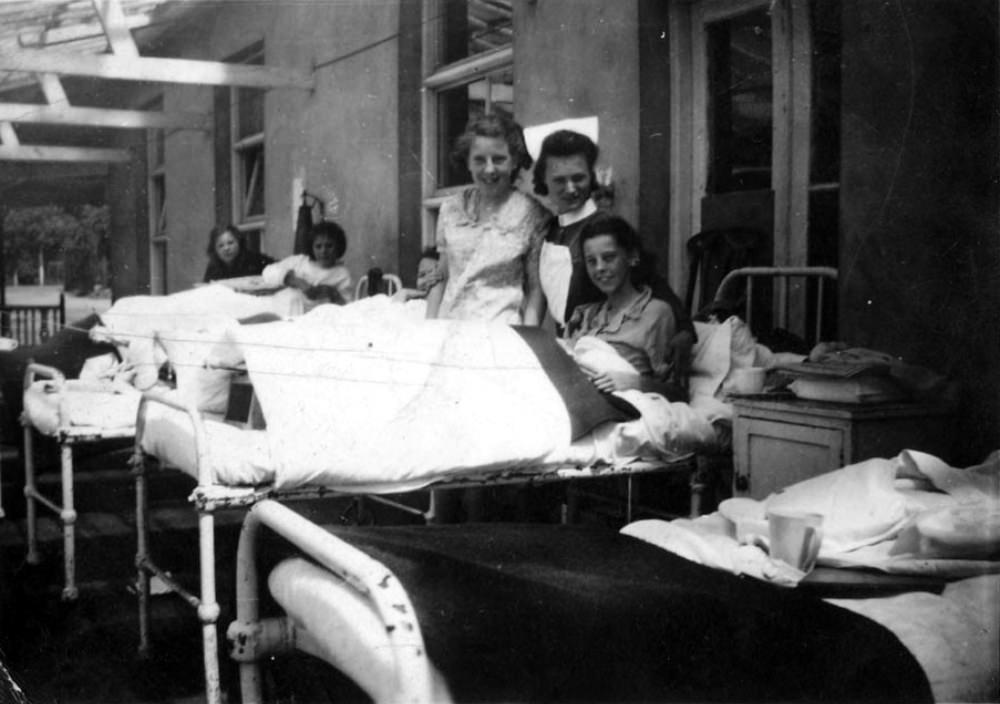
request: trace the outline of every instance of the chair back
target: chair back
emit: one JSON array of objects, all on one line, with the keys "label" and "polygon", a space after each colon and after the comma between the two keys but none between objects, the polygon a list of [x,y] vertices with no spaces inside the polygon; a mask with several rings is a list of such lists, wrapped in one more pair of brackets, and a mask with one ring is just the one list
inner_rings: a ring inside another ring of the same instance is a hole
[{"label": "chair back", "polygon": [[687,243],[690,264],[685,301],[689,314],[693,314],[704,305],[712,301],[715,293],[727,273],[735,269],[751,266],[755,252],[762,246],[764,235],[758,230],[742,226],[702,231],[692,236]]}]

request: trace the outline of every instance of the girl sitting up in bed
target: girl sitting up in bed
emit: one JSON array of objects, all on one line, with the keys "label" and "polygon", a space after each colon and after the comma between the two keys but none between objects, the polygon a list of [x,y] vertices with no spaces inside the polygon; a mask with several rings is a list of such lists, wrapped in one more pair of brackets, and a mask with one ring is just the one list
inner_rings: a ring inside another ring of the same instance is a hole
[{"label": "girl sitting up in bed", "polygon": [[577,361],[599,389],[606,392],[634,389],[662,394],[672,401],[687,400],[683,390],[667,382],[672,364],[669,342],[676,332],[676,321],[670,305],[652,296],[652,289],[636,276],[641,250],[638,235],[628,222],[615,215],[599,213],[589,221],[580,234],[583,258],[588,277],[604,296],[602,301],[576,306],[567,324],[566,334]]},{"label": "girl sitting up in bed", "polygon": [[334,221],[323,221],[313,226],[310,232],[309,254],[293,255],[266,267],[261,274],[266,284],[287,287],[277,295],[287,298],[287,315],[299,315],[321,303],[345,304],[353,300],[352,281],[350,273],[340,260],[346,250],[346,237],[342,228]]}]

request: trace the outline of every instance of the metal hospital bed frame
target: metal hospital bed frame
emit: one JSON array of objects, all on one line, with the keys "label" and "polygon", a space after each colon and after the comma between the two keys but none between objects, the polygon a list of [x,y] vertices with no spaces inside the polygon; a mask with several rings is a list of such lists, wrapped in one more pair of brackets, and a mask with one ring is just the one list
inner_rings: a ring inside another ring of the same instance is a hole
[{"label": "metal hospital bed frame", "polygon": [[239,663],[241,701],[245,704],[257,704],[263,701],[259,661],[265,656],[299,650],[318,653],[337,636],[320,628],[315,632],[285,616],[261,620],[259,612],[259,574],[257,558],[258,536],[263,526],[271,529],[349,585],[357,592],[372,615],[373,638],[389,641],[384,653],[389,657],[391,673],[368,673],[371,686],[380,688],[376,701],[445,703],[450,700],[443,688],[436,687],[435,674],[425,648],[419,623],[407,593],[390,569],[282,504],[266,499],[254,505],[247,514],[239,538],[236,583],[237,613],[227,632],[232,658]]},{"label": "metal hospital bed frame", "polygon": [[[60,418],[59,426],[54,438],[60,447],[61,483],[61,504],[44,495],[38,488],[35,463],[34,442],[35,429],[26,414],[22,414],[24,449],[27,544],[27,563],[38,564],[41,560],[38,548],[38,505],[48,509],[57,515],[63,529],[64,574],[63,601],[75,600],[78,595],[75,572],[76,559],[75,548],[75,527],[77,516],[74,504],[74,447],[81,445],[115,439],[128,439],[134,436],[134,427],[104,428],[92,426],[73,426],[65,418]],[[59,383],[65,382],[65,376],[57,368],[32,362],[26,369],[24,380],[24,390],[28,389],[36,380],[50,379]]]},{"label": "metal hospital bed frame", "polygon": [[[337,497],[356,497],[358,494],[324,486],[309,486],[288,490],[279,490],[267,485],[251,487],[221,485],[214,480],[208,460],[209,449],[201,415],[195,408],[186,406],[160,392],[144,392],[140,403],[135,430],[135,450],[133,465],[136,486],[137,572],[136,588],[139,602],[140,655],[150,654],[151,610],[151,580],[154,576],[171,592],[179,596],[196,610],[202,625],[203,652],[207,702],[215,704],[221,701],[217,623],[220,615],[215,576],[215,511],[250,508],[265,500],[290,501]],[[150,402],[163,404],[185,413],[192,423],[195,454],[198,467],[197,486],[189,497],[198,516],[199,552],[199,593],[195,594],[187,589],[166,570],[157,565],[151,557],[148,503],[149,499],[146,474],[155,459],[142,451],[142,440],[145,429],[146,410]],[[693,454],[672,461],[638,458],[621,465],[588,468],[566,467],[540,473],[500,473],[494,476],[433,482],[421,490],[453,489],[505,485],[529,485],[595,478],[626,477],[631,481],[634,476],[647,473],[682,473],[693,478],[694,466]],[[366,496],[428,519],[430,514],[393,501],[384,496]],[[630,484],[628,517],[631,521],[631,488]],[[700,491],[700,487],[691,481],[691,492]],[[414,491],[408,488],[400,491],[407,493]],[[692,507],[699,503],[693,497]]]},{"label": "metal hospital bed frame", "polygon": [[[742,267],[729,272],[720,283],[714,301],[731,300],[731,295],[740,290],[738,286],[742,281],[742,298],[740,302],[744,321],[749,328],[754,331],[755,293],[760,294],[755,287],[757,281],[771,281],[773,298],[771,316],[774,326],[793,332],[800,332],[807,343],[813,345],[821,341],[826,303],[829,299],[826,295],[826,287],[837,285],[838,273],[836,268],[817,266],[789,266],[785,267]],[[806,310],[810,293],[814,293],[813,324],[811,331],[806,329],[807,321]],[[836,292],[834,288],[832,300],[836,300]]]},{"label": "metal hospital bed frame", "polygon": [[[216,591],[214,512],[226,509],[253,508],[265,502],[264,514],[281,513],[282,507],[274,500],[289,501],[330,497],[355,497],[352,493],[321,486],[279,491],[269,486],[245,487],[224,486],[215,482],[207,462],[207,441],[200,413],[156,392],[145,392],[141,401],[135,431],[135,452],[133,463],[136,485],[137,566],[138,576],[136,584],[139,602],[140,654],[148,654],[150,650],[151,604],[150,581],[154,577],[196,609],[201,622],[207,702],[215,704],[221,701],[217,624],[220,612]],[[153,460],[144,453],[141,446],[146,407],[150,401],[163,403],[187,414],[193,424],[195,449],[198,465],[198,483],[190,498],[198,515],[200,588],[197,595],[186,589],[165,570],[156,565],[150,554],[148,515],[147,462]],[[755,280],[771,280],[774,297],[773,322],[787,329],[802,328],[806,319],[798,294],[804,303],[813,281],[816,288],[816,327],[812,342],[818,341],[824,309],[823,282],[836,282],[837,270],[825,267],[747,267],[730,272],[719,286],[715,300],[722,300],[736,282],[743,280],[745,288],[742,303],[747,318],[752,318]],[[621,466],[606,466],[594,469],[569,468],[538,474],[502,474],[496,477],[436,482],[423,489],[448,489],[515,484],[521,485],[617,476],[629,478],[627,520],[631,520],[632,496],[631,478],[638,474],[667,471],[688,473],[691,491],[691,516],[700,513],[701,494],[707,485],[705,465],[693,454],[675,462],[639,459]],[[381,503],[388,503],[427,519],[428,513],[395,502],[385,496],[368,496]]]}]

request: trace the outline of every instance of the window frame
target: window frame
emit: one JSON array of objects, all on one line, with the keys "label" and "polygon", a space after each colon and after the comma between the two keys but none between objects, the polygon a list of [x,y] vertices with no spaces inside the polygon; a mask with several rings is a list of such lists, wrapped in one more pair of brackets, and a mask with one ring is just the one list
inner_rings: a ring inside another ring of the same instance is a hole
[{"label": "window frame", "polygon": [[[450,149],[450,145],[440,145],[438,110],[439,96],[442,92],[473,83],[501,71],[514,71],[514,44],[489,51],[478,53],[447,64],[443,63],[445,47],[444,6],[448,0],[423,0],[422,114],[422,150],[421,159],[423,168],[422,209],[422,246],[433,246],[435,242],[437,214],[442,203],[450,196],[467,188],[470,183],[438,188],[440,159],[443,149]],[[487,107],[489,104],[491,91],[487,91]]]},{"label": "window frame", "polygon": [[[266,194],[266,100],[267,92],[262,89],[234,87],[229,87],[229,134],[231,209],[231,221],[239,230],[247,235],[253,249],[262,250],[267,221]],[[260,92],[261,130],[251,133],[241,134],[241,93]],[[246,64],[263,64],[265,56],[263,45],[248,50],[239,60]],[[256,205],[253,198],[259,183],[260,213],[251,213],[251,208]]]},{"label": "window frame", "polygon": [[708,155],[707,85],[705,29],[708,24],[754,9],[766,8],[772,19],[772,65],[774,73],[773,96],[771,188],[774,194],[774,265],[806,265],[811,109],[811,41],[808,5],[805,0],[693,0],[671,4],[669,19],[671,55],[670,77],[671,131],[670,236],[669,255],[671,280],[684,281],[688,259],[685,244],[690,236],[701,229],[700,201],[707,193]]}]

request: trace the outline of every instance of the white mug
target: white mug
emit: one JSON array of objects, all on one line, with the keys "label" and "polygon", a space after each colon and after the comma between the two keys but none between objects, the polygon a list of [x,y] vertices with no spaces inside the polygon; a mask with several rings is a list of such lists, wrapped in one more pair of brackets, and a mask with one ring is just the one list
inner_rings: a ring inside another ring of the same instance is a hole
[{"label": "white mug", "polygon": [[815,513],[801,512],[781,509],[768,511],[768,530],[770,555],[772,559],[779,560],[807,574],[814,566],[821,546],[823,534],[823,515]]}]

